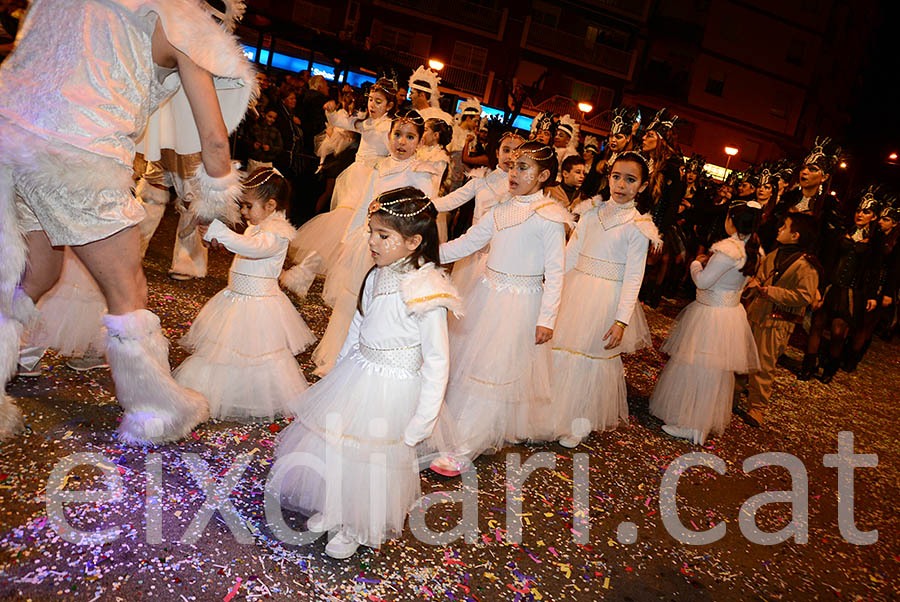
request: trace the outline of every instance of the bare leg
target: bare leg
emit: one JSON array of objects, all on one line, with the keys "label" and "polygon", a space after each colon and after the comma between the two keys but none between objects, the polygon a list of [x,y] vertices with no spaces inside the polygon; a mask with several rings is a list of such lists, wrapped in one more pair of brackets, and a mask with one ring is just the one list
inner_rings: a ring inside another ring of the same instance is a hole
[{"label": "bare leg", "polygon": [[73,248],[73,250],[97,282],[106,299],[109,314],[119,315],[146,308],[147,286],[141,263],[141,241],[138,226],[132,226],[104,239]]},{"label": "bare leg", "polygon": [[53,247],[44,231],[32,231],[25,234],[28,253],[28,261],[21,289],[35,302],[55,285],[61,274],[63,262],[63,247]]},{"label": "bare leg", "polygon": [[133,226],[105,239],[84,245],[73,249],[94,277],[106,297],[109,314],[103,317],[107,330],[107,356],[116,388],[116,397],[125,412],[118,431],[119,437],[125,443],[157,443],[177,440],[185,436],[198,424],[208,418],[208,404],[201,394],[180,387],[172,378],[168,361],[168,342],[163,335],[158,317],[145,309],[147,289],[140,258],[140,236],[138,227]]}]

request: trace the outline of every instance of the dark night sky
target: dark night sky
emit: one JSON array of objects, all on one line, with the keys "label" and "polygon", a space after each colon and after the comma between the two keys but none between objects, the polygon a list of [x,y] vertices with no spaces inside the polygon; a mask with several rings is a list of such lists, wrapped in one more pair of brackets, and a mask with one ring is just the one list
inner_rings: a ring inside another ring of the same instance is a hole
[{"label": "dark night sky", "polygon": [[887,155],[891,152],[900,152],[900,97],[897,92],[900,87],[897,77],[900,72],[900,45],[897,40],[900,23],[900,3],[895,0],[882,0],[880,4],[881,13],[877,18],[878,25],[869,40],[860,42],[867,44],[867,59],[861,72],[855,107],[853,108],[850,129],[845,135],[848,150],[858,169],[858,179],[877,178],[895,185],[900,184],[900,165],[886,165]]}]

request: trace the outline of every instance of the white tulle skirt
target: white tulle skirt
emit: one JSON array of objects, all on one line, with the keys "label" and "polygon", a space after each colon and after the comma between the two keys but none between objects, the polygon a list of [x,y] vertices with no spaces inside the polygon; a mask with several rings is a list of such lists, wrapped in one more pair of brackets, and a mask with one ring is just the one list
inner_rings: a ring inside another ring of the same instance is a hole
[{"label": "white tulle skirt", "polygon": [[[403,437],[404,431],[418,404],[420,381],[418,374],[373,363],[354,350],[326,376],[298,397],[290,406],[297,417],[291,425],[279,435],[276,455],[279,460],[295,452],[299,460],[306,453],[306,462],[293,468],[280,487],[283,506],[308,514],[323,513],[327,529],[343,528],[362,544],[377,548],[383,541],[401,536],[408,511],[421,493],[415,449],[405,444]],[[311,457],[325,464],[321,473],[308,465]]]},{"label": "white tulle skirt", "polygon": [[735,381],[734,372],[686,363],[671,357],[659,378],[650,399],[650,412],[667,424],[696,430],[700,432],[698,440],[701,444],[710,435],[720,435],[725,431],[731,420]]},{"label": "white tulle skirt", "polygon": [[290,301],[276,286],[270,295],[254,296],[238,293],[229,287],[219,292],[204,306],[180,344],[193,354],[183,362],[173,374],[178,384],[202,393],[209,401],[211,418],[244,421],[268,421],[287,412],[287,403],[305,390],[308,385],[294,356],[300,353],[315,341],[315,337]]},{"label": "white tulle skirt", "polygon": [[719,435],[725,430],[731,420],[735,372],[744,373],[759,370],[759,361],[756,347],[743,305],[711,306],[694,301],[682,310],[668,338],[660,350],[671,356],[657,383],[650,400],[650,412],[668,424],[700,431],[702,442],[708,434]]},{"label": "white tulle skirt", "polygon": [[334,265],[329,268],[328,276],[324,285],[322,296],[326,303],[334,307],[339,297],[347,293],[356,296],[368,271],[374,264],[368,244],[368,235],[366,227],[359,227],[347,234],[347,235],[337,251]]},{"label": "white tulle skirt", "polygon": [[356,207],[359,203],[369,179],[374,169],[374,160],[367,161],[355,161],[337,176],[332,196],[330,207],[333,210],[341,206]]},{"label": "white tulle skirt", "polygon": [[689,364],[740,373],[746,373],[759,369],[758,353],[744,307],[739,304],[731,306],[710,306],[694,301],[681,311],[661,351],[676,359]]},{"label": "white tulle skirt", "polygon": [[92,276],[70,248],[66,247],[61,275],[56,285],[39,300],[37,306],[40,311],[39,318],[26,335],[24,345],[54,349],[64,356],[77,357],[90,353],[102,356],[105,348],[105,328],[101,318],[107,311],[105,299]]},{"label": "white tulle skirt", "polygon": [[551,344],[553,351],[553,401],[550,414],[535,421],[546,429],[552,424],[552,431],[541,438],[552,439],[573,434],[573,422],[586,420],[577,430],[583,434],[592,430],[614,429],[628,420],[627,392],[621,354],[633,352],[652,345],[649,329],[642,307],[636,304],[620,345],[613,349],[605,349],[607,342],[602,339],[615,321],[623,282],[595,277],[577,270],[571,270],[566,274],[556,327]]},{"label": "white tulle skirt", "polygon": [[354,210],[347,207],[342,206],[329,212],[317,215],[300,227],[295,238],[292,242],[289,253],[294,263],[302,263],[304,259],[315,253],[321,257],[322,261],[320,274],[328,274],[335,264],[342,239],[354,214]]},{"label": "white tulle skirt", "polygon": [[454,263],[451,275],[451,279],[461,297],[464,298],[471,294],[483,275],[486,264],[489,247],[486,248],[460,260]]},{"label": "white tulle skirt", "polygon": [[533,406],[549,406],[551,360],[549,343],[536,346],[534,340],[542,296],[542,285],[526,289],[500,286],[485,275],[465,298],[465,314],[461,319],[450,318],[450,344],[451,370],[445,401],[432,437],[423,449],[471,459],[502,447],[504,442],[535,438],[539,425],[533,424]]},{"label": "white tulle skirt", "polygon": [[333,308],[326,330],[312,357],[317,367],[316,374],[321,375],[327,374],[332,368],[345,339],[356,310],[358,296],[366,275],[374,264],[368,244],[368,239],[364,228],[359,228],[349,235],[341,247],[337,262],[326,280],[323,291],[323,297]]}]

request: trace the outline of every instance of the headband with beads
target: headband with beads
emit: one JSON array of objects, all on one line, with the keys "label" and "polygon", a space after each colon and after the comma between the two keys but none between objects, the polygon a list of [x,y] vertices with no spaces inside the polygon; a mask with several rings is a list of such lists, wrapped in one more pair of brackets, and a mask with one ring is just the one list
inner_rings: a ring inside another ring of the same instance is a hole
[{"label": "headband with beads", "polygon": [[260,170],[260,174],[255,177],[260,177],[265,173],[265,177],[258,182],[254,184],[250,184],[244,183],[243,186],[244,188],[249,189],[255,188],[260,186],[276,175],[283,178],[283,176],[276,168],[272,167],[266,167]]},{"label": "headband with beads", "polygon": [[623,152],[616,157],[616,161],[627,159],[635,159],[637,160],[649,168],[649,161],[644,155],[637,151],[632,150],[628,150]]},{"label": "headband with beads", "polygon": [[411,109],[400,114],[396,114],[392,120],[394,124],[410,123],[418,127],[424,127],[425,121],[418,111]]},{"label": "headband with beads", "polygon": [[[368,210],[370,216],[379,211],[383,211],[395,217],[404,218],[409,218],[414,217],[425,211],[432,204],[431,200],[426,197],[403,197],[403,198],[387,201],[379,201],[377,198],[370,203]],[[415,200],[426,201],[424,205],[417,210],[411,212],[403,213],[392,210],[391,207],[400,203]]]},{"label": "headband with beads", "polygon": [[528,155],[532,159],[536,161],[544,161],[556,156],[554,149],[547,145],[545,145],[536,149],[522,149],[521,147],[517,149],[514,155],[516,159],[524,155]]}]

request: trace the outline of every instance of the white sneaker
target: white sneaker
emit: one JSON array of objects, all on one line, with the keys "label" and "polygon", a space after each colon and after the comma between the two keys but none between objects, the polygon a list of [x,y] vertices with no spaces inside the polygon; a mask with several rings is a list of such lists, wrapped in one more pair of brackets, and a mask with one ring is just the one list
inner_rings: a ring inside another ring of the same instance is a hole
[{"label": "white sneaker", "polygon": [[91,357],[87,356],[80,358],[74,358],[67,361],[66,366],[73,370],[80,372],[84,372],[96,369],[108,369],[109,365],[104,356],[97,356]]},{"label": "white sneaker", "polygon": [[699,430],[665,424],[661,427],[663,431],[673,437],[690,440],[695,443],[701,443]]},{"label": "white sneaker", "polygon": [[430,465],[430,469],[439,475],[451,478],[459,476],[462,471],[462,464],[451,456],[442,456],[432,461]]},{"label": "white sneaker", "polygon": [[308,518],[306,527],[308,531],[314,533],[322,533],[327,531],[328,529],[325,523],[325,515],[322,513],[317,513]]},{"label": "white sneaker", "polygon": [[571,449],[577,447],[581,442],[583,438],[572,436],[563,436],[558,441],[561,446]]},{"label": "white sneaker", "polygon": [[40,363],[39,362],[31,368],[27,368],[21,364],[18,364],[17,369],[16,376],[21,377],[36,377],[41,376],[42,372]]},{"label": "white sneaker", "polygon": [[326,555],[336,559],[346,559],[351,557],[356,551],[360,544],[350,535],[345,530],[340,530],[328,543],[325,548]]}]

